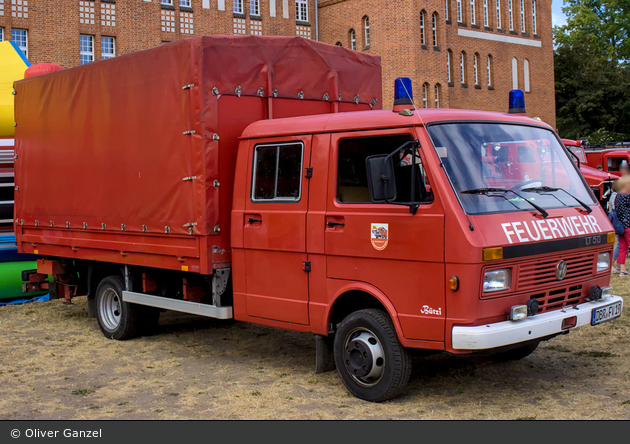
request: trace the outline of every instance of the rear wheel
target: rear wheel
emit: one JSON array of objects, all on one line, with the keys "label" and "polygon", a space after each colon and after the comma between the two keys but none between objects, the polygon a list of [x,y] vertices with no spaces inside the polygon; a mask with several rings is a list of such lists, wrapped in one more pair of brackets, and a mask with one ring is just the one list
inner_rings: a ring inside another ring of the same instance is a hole
[{"label": "rear wheel", "polygon": [[505,362],[509,361],[513,361],[522,359],[528,356],[534,352],[537,348],[539,344],[539,341],[528,343],[528,344],[493,354],[492,357],[495,361]]},{"label": "rear wheel", "polygon": [[110,339],[121,340],[133,337],[138,333],[140,308],[137,305],[124,302],[122,298],[122,294],[124,287],[123,279],[119,276],[110,276],[103,279],[100,283],[97,289],[96,296],[97,318],[99,326],[104,335]]},{"label": "rear wheel", "polygon": [[411,372],[411,361],[408,351],[400,344],[393,323],[385,311],[374,309],[364,309],[350,314],[339,324],[334,341],[334,355],[336,367],[345,386],[354,396],[367,401],[380,402],[393,398],[402,392],[406,386]]}]

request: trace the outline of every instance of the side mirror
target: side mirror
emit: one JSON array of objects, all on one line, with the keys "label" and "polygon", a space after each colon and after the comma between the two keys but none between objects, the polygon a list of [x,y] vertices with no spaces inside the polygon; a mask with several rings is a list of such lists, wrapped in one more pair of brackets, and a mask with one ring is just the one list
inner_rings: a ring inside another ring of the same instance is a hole
[{"label": "side mirror", "polygon": [[366,165],[368,182],[370,197],[373,202],[385,202],[396,199],[396,186],[393,159],[389,156],[384,154],[370,156],[366,158]]}]

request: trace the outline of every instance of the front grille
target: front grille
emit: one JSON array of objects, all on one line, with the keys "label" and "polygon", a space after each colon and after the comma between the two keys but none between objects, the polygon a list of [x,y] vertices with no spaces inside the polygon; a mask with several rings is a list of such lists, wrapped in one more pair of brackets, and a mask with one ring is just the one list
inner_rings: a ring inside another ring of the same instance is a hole
[{"label": "front grille", "polygon": [[559,282],[556,276],[556,266],[561,259],[565,261],[567,265],[567,270],[566,275],[562,282],[580,279],[588,278],[594,275],[595,259],[595,253],[584,253],[569,256],[541,259],[535,261],[523,263],[518,266],[517,274],[518,278],[517,285],[517,291],[521,291],[530,289],[537,290],[542,287],[558,284]]},{"label": "front grille", "polygon": [[566,306],[571,306],[583,303],[586,296],[583,291],[583,285],[574,285],[574,286],[542,292],[531,295],[530,299],[537,299],[539,304],[538,314],[543,313],[564,308]]}]

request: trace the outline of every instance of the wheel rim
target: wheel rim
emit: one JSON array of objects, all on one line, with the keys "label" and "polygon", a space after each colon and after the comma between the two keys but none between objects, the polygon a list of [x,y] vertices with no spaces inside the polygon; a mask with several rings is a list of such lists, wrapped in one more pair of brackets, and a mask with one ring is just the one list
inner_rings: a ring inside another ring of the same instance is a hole
[{"label": "wheel rim", "polygon": [[361,385],[368,387],[376,385],[382,377],[385,369],[385,357],[383,348],[379,339],[373,332],[366,328],[361,327],[353,330],[347,336],[344,345],[344,362],[346,370],[355,381]]},{"label": "wheel rim", "polygon": [[118,294],[112,287],[105,289],[100,299],[99,307],[102,321],[104,325],[108,330],[112,331],[116,329],[120,323],[121,311],[121,300]]}]

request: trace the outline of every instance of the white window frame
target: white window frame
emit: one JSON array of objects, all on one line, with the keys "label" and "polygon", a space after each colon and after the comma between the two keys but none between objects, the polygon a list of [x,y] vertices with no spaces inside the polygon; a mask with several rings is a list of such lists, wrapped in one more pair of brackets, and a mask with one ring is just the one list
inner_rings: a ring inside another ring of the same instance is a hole
[{"label": "white window frame", "polygon": [[462,23],[463,17],[462,0],[456,0],[456,6],[457,12],[456,10],[457,16],[457,21],[458,23]]},{"label": "white window frame", "polygon": [[433,46],[436,47],[438,46],[437,27],[437,13],[434,12],[432,15],[432,30]]},{"label": "white window frame", "polygon": [[260,15],[260,1],[258,0],[249,0],[250,6],[250,16],[255,16],[259,17]]},{"label": "white window frame", "polygon": [[243,0],[233,0],[233,13],[238,14],[243,14]]},{"label": "white window frame", "polygon": [[491,68],[492,59],[490,55],[488,55],[487,58],[487,76],[488,80],[487,84],[489,87],[492,86],[492,66]]},{"label": "white window frame", "polygon": [[[12,41],[17,44],[20,49],[24,54],[27,59],[28,59],[28,29],[14,28],[13,27],[11,37],[11,41]],[[24,33],[24,47],[19,44],[21,42],[16,42],[14,38],[13,31],[23,31]]]},{"label": "white window frame", "polygon": [[529,62],[526,58],[523,62],[524,83],[524,92],[528,92],[527,93],[531,92],[530,83]]},{"label": "white window frame", "polygon": [[366,48],[370,46],[370,36],[369,21],[369,17],[365,16],[363,19],[364,32],[364,36],[365,46]]},{"label": "white window frame", "polygon": [[191,4],[191,0],[181,0],[179,1],[180,7],[187,7],[191,8],[192,6]]},{"label": "white window frame", "polygon": [[451,59],[451,51],[449,50],[447,50],[447,79],[449,84],[453,83],[452,82],[452,78]]},{"label": "white window frame", "polygon": [[509,25],[509,29],[510,31],[514,31],[513,18],[513,0],[508,0],[508,7]]},{"label": "white window frame", "polygon": [[484,26],[487,27],[489,26],[488,6],[488,0],[483,0],[484,21]]},{"label": "white window frame", "polygon": [[173,4],[172,0],[161,0],[161,2],[160,3],[164,5],[168,5],[172,6]]},{"label": "white window frame", "polygon": [[477,54],[474,54],[473,58],[474,78],[474,83],[475,85],[479,85],[478,78],[478,58]]},{"label": "white window frame", "polygon": [[423,108],[428,108],[428,84],[426,83],[424,83],[422,87],[423,99]]},{"label": "white window frame", "polygon": [[465,81],[465,57],[464,52],[460,52],[460,69],[461,83],[463,84],[467,83]]},{"label": "white window frame", "polygon": [[520,5],[521,25],[521,32],[524,33],[526,32],[525,10],[524,4],[524,0],[520,0]]},{"label": "white window frame", "polygon": [[445,0],[445,20],[448,21],[449,21],[449,1],[451,0]]},{"label": "white window frame", "polygon": [[496,23],[497,29],[502,29],[501,14],[501,0],[496,0]]},{"label": "white window frame", "polygon": [[512,58],[512,89],[514,90],[518,89],[518,62],[516,58],[514,58],[516,57]]},{"label": "white window frame", "polygon": [[[81,65],[93,62],[95,61],[94,40],[95,40],[93,35],[87,35],[81,34],[80,37],[80,63]],[[90,43],[91,43],[91,51],[87,51],[83,49],[83,44],[84,38],[88,38]],[[83,63],[82,59],[81,58],[85,56],[92,58],[89,62]]]},{"label": "white window frame", "polygon": [[308,22],[308,0],[297,0],[295,1],[296,11],[296,21],[307,22]]},{"label": "white window frame", "polygon": [[356,50],[356,31],[353,29],[351,29],[350,32],[350,40],[351,48],[352,50]]},{"label": "white window frame", "polygon": [[[106,60],[104,59],[109,59],[115,57],[116,53],[116,41],[115,37],[109,36],[101,36],[101,59]],[[111,39],[112,47],[112,53],[106,53],[103,51],[103,47],[104,47],[103,43],[105,39]]]},{"label": "white window frame", "polygon": [[537,23],[536,4],[536,0],[532,0],[532,31],[534,35],[537,35]]},{"label": "white window frame", "polygon": [[435,107],[436,109],[440,108],[439,98],[440,92],[440,85],[438,84],[436,84],[434,88],[435,98],[434,97]]},{"label": "white window frame", "polygon": [[426,46],[425,29],[425,11],[420,12],[420,31],[421,45]]},{"label": "white window frame", "polygon": [[470,0],[470,9],[471,25],[476,25],[476,15],[475,0]]}]

